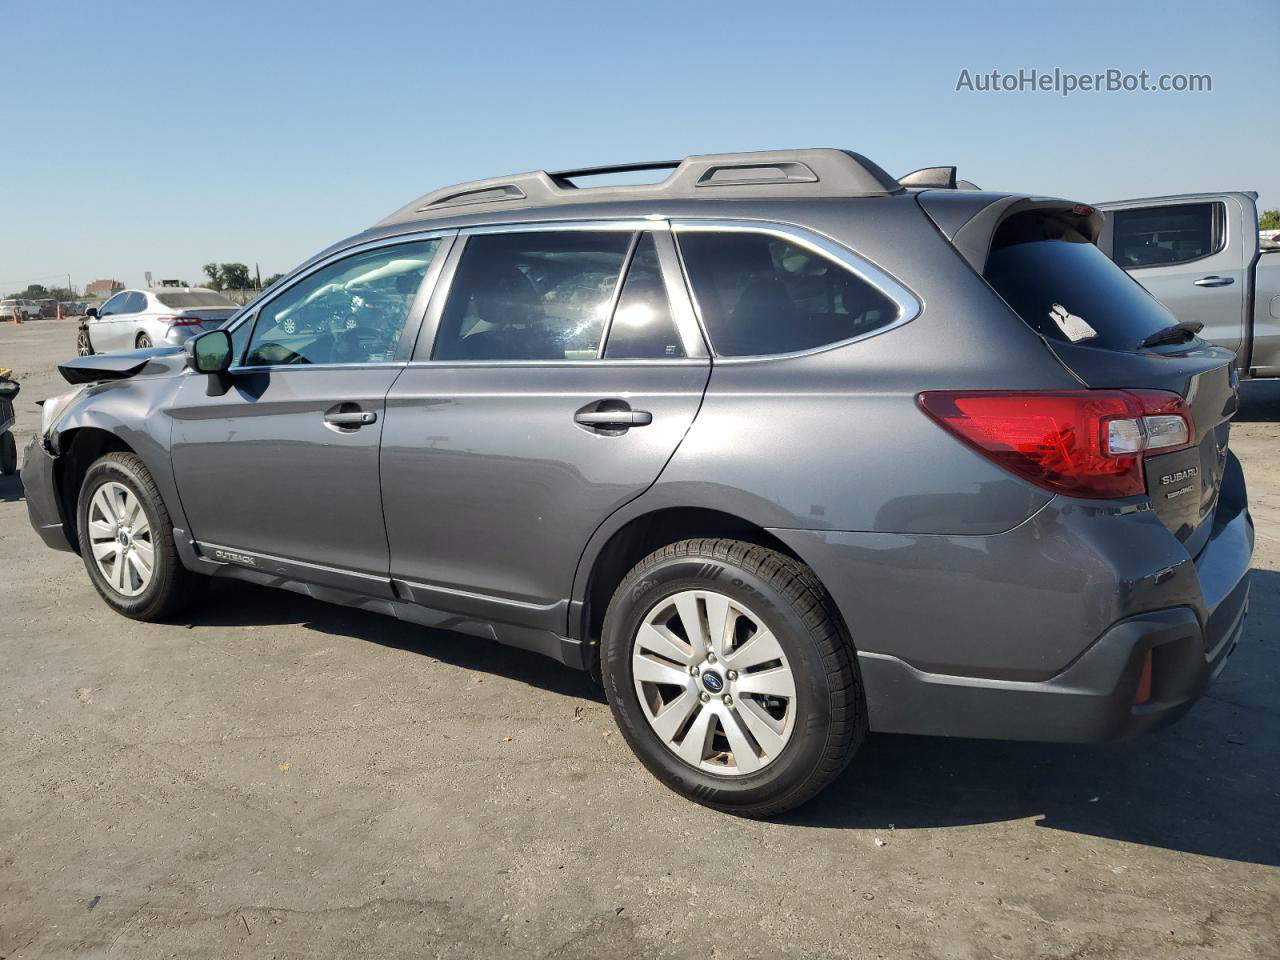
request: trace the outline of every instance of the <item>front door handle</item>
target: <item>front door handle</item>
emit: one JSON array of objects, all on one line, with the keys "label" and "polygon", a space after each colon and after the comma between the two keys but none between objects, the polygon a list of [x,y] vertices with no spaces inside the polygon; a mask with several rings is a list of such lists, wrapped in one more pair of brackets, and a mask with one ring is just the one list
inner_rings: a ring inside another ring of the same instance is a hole
[{"label": "front door handle", "polygon": [[332,411],[325,413],[324,418],[325,423],[335,426],[347,428],[356,428],[377,422],[377,413],[370,411]]},{"label": "front door handle", "polygon": [[1201,278],[1194,281],[1194,285],[1201,287],[1218,287],[1230,285],[1234,282],[1234,278],[1214,275],[1210,275]]},{"label": "front door handle", "polygon": [[575,423],[594,429],[610,429],[619,430],[651,424],[653,419],[650,411],[626,409],[624,410],[584,410],[575,414]]}]

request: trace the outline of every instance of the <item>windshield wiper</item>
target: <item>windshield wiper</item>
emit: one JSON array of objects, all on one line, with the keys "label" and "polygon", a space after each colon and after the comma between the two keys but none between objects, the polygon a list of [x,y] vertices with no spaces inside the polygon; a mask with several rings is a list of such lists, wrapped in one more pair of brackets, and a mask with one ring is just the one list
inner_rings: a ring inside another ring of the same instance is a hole
[{"label": "windshield wiper", "polygon": [[1139,348],[1147,348],[1165,344],[1181,342],[1194,338],[1204,326],[1202,322],[1194,320],[1183,320],[1160,330],[1148,336],[1139,344]]}]

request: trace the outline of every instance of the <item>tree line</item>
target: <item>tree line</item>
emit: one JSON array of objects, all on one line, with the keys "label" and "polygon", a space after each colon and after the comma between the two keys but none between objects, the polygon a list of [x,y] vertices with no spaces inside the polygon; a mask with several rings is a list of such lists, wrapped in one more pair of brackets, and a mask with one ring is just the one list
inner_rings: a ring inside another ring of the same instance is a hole
[{"label": "tree line", "polygon": [[263,280],[253,274],[247,265],[239,262],[221,263],[211,262],[204,265],[202,269],[206,276],[210,288],[216,290],[232,290],[265,289],[271,286],[281,278],[282,274],[276,273]]}]

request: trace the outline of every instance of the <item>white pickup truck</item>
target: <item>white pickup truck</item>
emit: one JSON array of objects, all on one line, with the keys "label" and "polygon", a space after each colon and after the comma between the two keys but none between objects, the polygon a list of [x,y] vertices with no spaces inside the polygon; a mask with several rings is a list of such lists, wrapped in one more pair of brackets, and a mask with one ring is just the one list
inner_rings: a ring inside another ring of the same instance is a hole
[{"label": "white pickup truck", "polygon": [[1200,337],[1235,351],[1237,367],[1243,377],[1280,377],[1280,246],[1263,245],[1259,237],[1256,192],[1237,192],[1160,197],[1098,204],[1108,217],[1098,246],[1172,311],[1179,321],[1201,322]]}]

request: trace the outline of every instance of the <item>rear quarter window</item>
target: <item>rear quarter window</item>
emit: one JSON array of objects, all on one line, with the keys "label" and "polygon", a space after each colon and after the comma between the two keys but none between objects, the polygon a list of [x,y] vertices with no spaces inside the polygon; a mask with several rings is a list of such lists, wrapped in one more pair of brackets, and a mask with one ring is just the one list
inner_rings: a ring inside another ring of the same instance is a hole
[{"label": "rear quarter window", "polygon": [[896,321],[901,313],[896,302],[833,259],[769,233],[692,231],[679,235],[680,250],[701,317],[716,354],[725,357],[762,356],[800,352],[834,344],[875,331]]}]

